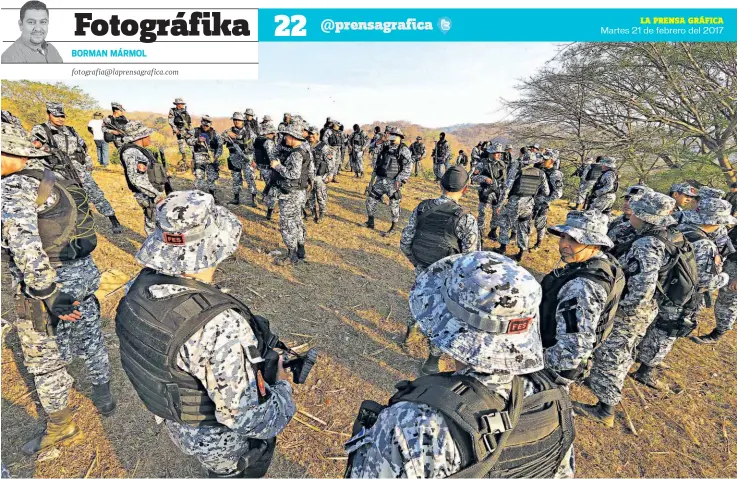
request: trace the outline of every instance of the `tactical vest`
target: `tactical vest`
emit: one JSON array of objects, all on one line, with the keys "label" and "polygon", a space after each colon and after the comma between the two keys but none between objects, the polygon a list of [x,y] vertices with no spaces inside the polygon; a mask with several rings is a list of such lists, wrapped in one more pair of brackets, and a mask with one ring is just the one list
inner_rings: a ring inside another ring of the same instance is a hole
[{"label": "tactical vest", "polygon": [[[124,116],[115,117],[111,115],[107,115],[108,124],[118,131],[124,130],[128,122],[127,118]],[[106,131],[103,134],[103,140],[108,143],[113,142],[118,138],[125,135],[116,135]]]},{"label": "tactical vest", "polygon": [[362,134],[353,134],[352,137],[352,145],[355,147],[360,148],[363,146],[364,142],[364,138]]},{"label": "tactical vest", "polygon": [[603,167],[599,162],[591,164],[588,172],[584,180],[588,182],[591,181],[598,181],[601,176],[602,176],[603,172]]},{"label": "tactical vest", "polygon": [[[156,157],[147,149],[131,143],[126,143],[120,150],[120,155],[121,161],[127,149],[136,149],[146,157],[147,163],[145,164],[146,172],[149,182],[159,191],[163,192],[168,179],[166,170],[164,166],[157,157]],[[128,186],[131,191],[135,193],[143,193],[131,180],[129,176],[128,167],[123,168],[125,178]],[[141,164],[140,160],[138,163]]]},{"label": "tactical vest", "polygon": [[555,191],[556,187],[555,186],[552,182],[551,180],[552,174],[557,170],[554,168],[543,168],[542,170],[545,174],[546,180],[551,194]]},{"label": "tactical vest", "polygon": [[399,174],[404,167],[404,162],[403,157],[399,154],[401,150],[405,145],[401,142],[396,149],[392,152],[389,144],[386,144],[382,149],[376,162],[376,173],[377,177],[386,178],[392,180],[396,179]]},{"label": "tactical vest", "polygon": [[[413,381],[403,381],[396,385],[398,392],[389,399],[389,406],[404,401],[427,405],[436,410],[444,417],[460,457],[461,470],[448,477],[503,477],[507,478],[540,477],[553,477],[575,437],[571,402],[566,391],[557,385],[549,372],[543,370],[523,376],[534,384],[539,392],[523,398],[522,377],[514,377],[508,408],[504,399],[494,394],[477,379],[448,372],[421,377]],[[372,427],[384,406],[372,401],[364,401],[353,429],[354,435],[363,427]],[[355,455],[353,452],[349,458],[348,475]]]},{"label": "tactical vest", "polygon": [[[225,143],[229,151],[229,155],[238,155],[243,154],[247,151],[246,141],[248,141],[248,131],[244,126],[243,132],[245,135],[240,140],[231,138],[228,136],[228,139]],[[231,131],[239,135],[241,131],[232,127],[227,131]],[[241,148],[239,153],[238,148]],[[227,132],[226,131],[225,136],[227,136]],[[234,146],[234,143],[238,147]]]},{"label": "tactical vest", "polygon": [[57,199],[50,207],[37,213],[38,228],[43,248],[52,266],[59,266],[64,262],[88,257],[96,247],[97,242],[93,218],[89,208],[87,193],[81,185],[75,181],[57,178],[51,170],[39,170],[25,169],[13,174],[30,177],[40,181],[36,206],[40,207],[54,192]]},{"label": "tactical vest", "polygon": [[[86,155],[79,145],[78,140],[79,136],[74,128],[70,126],[66,127],[74,139],[75,151],[71,154],[68,153],[69,149],[69,135],[63,135],[65,139],[65,147],[63,151],[58,145],[50,128],[46,123],[42,123],[41,126],[45,132],[48,145],[55,150],[66,159],[75,161],[82,165],[86,164]],[[57,168],[52,165],[52,170],[60,173],[65,177],[69,178],[69,174],[63,169]],[[77,180],[76,171],[71,179]],[[63,164],[63,160],[59,165]]]},{"label": "tactical vest", "polygon": [[180,110],[173,107],[171,110],[174,116],[173,121],[174,125],[179,129],[186,127],[188,128],[191,123],[191,118],[188,112],[184,109]]},{"label": "tactical vest", "polygon": [[426,268],[437,261],[451,255],[462,253],[462,245],[456,234],[456,228],[463,211],[462,207],[453,201],[448,201],[438,204],[433,204],[433,200],[425,200],[418,205],[417,223],[416,230],[411,246],[412,255],[422,268]]},{"label": "tactical vest", "polygon": [[726,195],[724,199],[725,200],[730,203],[731,207],[731,214],[734,214],[737,209],[737,192],[733,192],[731,191],[726,194]]},{"label": "tactical vest", "polygon": [[299,147],[298,148],[286,149],[281,150],[282,160],[286,160],[292,153],[297,152],[302,155],[302,161],[300,178],[294,180],[285,178],[280,174],[274,171],[274,182],[281,191],[282,193],[286,194],[296,190],[303,190],[307,189],[309,179],[310,153],[303,148]]},{"label": "tactical vest", "polygon": [[258,136],[254,141],[254,153],[256,165],[260,168],[266,168],[270,166],[270,161],[267,150],[265,146],[266,142],[268,138],[264,136]]},{"label": "tactical vest", "polygon": [[410,150],[413,157],[418,157],[422,155],[423,151],[423,145],[420,143],[416,141],[410,146]]},{"label": "tactical vest", "polygon": [[[616,170],[609,170],[606,172],[611,172],[615,178],[612,191],[609,193],[616,193],[618,189],[619,181],[618,174]],[[595,197],[595,192],[600,188],[604,186],[603,181],[603,172],[597,179],[592,190],[592,193]]]},{"label": "tactical vest", "polygon": [[[542,283],[543,299],[539,307],[541,321],[540,326],[543,347],[547,349],[557,344],[557,323],[556,314],[558,307],[558,295],[563,286],[573,279],[580,277],[588,279],[602,286],[607,294],[605,306],[595,331],[596,339],[594,350],[607,338],[613,326],[619,302],[625,286],[626,280],[622,269],[615,258],[607,254],[604,259],[595,257],[580,263],[573,263],[561,268],[555,269],[544,277]],[[563,312],[567,333],[579,333],[575,308],[576,304],[560,305],[568,309]],[[586,364],[581,364],[577,369],[561,372],[562,376],[572,380],[580,379],[586,372]]]},{"label": "tactical vest", "polygon": [[313,149],[313,152],[315,164],[315,170],[316,176],[321,176],[325,175],[328,171],[329,167],[328,161],[324,158],[324,150],[327,146],[324,142],[320,141]]},{"label": "tactical vest", "polygon": [[545,180],[543,171],[533,166],[528,166],[522,168],[518,174],[510,192],[509,196],[530,197],[534,197],[537,193],[543,181]]},{"label": "tactical vest", "polygon": [[217,151],[218,147],[217,134],[213,128],[211,127],[209,131],[206,132],[201,129],[201,127],[196,127],[193,134],[195,138],[205,135],[209,140],[204,147],[199,141],[195,141],[194,147],[193,148],[196,153],[209,153],[209,151]]},{"label": "tactical vest", "polygon": [[[258,346],[250,348],[247,355],[256,362],[253,367],[267,383],[276,379],[265,373],[276,353],[270,349],[276,344],[267,320],[253,315],[247,306],[233,297],[222,292],[217,287],[190,279],[160,274],[147,267],[141,271],[117,309],[115,323],[120,345],[120,353],[122,366],[142,402],[150,412],[164,419],[191,426],[219,426],[215,413],[215,406],[202,383],[194,376],[180,369],[175,362],[182,346],[191,336],[219,314],[227,310],[234,310],[246,318],[258,342]],[[149,287],[156,284],[169,284],[187,286],[190,290],[160,299],[151,298]]]},{"label": "tactical vest", "polygon": [[450,147],[447,140],[442,140],[437,143],[436,148],[436,163],[442,163],[447,154]]}]

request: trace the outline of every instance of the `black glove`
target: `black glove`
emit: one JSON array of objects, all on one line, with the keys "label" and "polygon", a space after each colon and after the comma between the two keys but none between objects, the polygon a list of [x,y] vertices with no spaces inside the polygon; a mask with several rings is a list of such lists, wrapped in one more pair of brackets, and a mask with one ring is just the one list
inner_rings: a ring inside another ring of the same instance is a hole
[{"label": "black glove", "polygon": [[78,305],[73,305],[77,300],[69,294],[61,291],[58,289],[50,296],[44,299],[43,301],[47,308],[52,320],[52,325],[57,325],[60,318],[58,317],[68,315],[78,310]]}]

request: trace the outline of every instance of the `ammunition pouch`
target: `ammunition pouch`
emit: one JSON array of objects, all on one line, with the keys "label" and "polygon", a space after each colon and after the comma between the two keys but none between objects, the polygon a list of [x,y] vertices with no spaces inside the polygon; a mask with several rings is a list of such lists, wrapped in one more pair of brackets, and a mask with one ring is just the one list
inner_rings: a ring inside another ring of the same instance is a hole
[{"label": "ammunition pouch", "polygon": [[55,336],[58,319],[54,320],[48,313],[48,311],[43,301],[29,297],[21,293],[16,293],[15,299],[17,315],[19,320],[27,320],[31,321],[34,329],[38,332],[47,334],[49,336]]}]

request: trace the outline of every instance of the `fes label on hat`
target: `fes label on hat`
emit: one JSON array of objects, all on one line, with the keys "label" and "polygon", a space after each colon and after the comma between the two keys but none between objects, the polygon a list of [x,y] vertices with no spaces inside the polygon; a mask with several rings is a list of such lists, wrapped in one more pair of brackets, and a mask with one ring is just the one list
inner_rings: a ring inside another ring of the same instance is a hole
[{"label": "fes label on hat", "polygon": [[531,322],[532,324],[533,317],[528,317],[524,318],[518,318],[510,320],[508,326],[507,330],[507,334],[520,334],[525,332],[529,329]]}]

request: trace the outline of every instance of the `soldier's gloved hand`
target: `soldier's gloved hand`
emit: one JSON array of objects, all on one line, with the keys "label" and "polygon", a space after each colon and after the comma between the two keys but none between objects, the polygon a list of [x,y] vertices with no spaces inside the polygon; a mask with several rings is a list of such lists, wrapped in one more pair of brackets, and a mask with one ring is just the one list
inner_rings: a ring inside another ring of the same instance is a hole
[{"label": "soldier's gloved hand", "polygon": [[57,288],[55,292],[50,296],[44,299],[43,301],[47,308],[50,315],[54,318],[73,322],[82,318],[81,313],[76,307],[79,306],[80,302],[70,295]]}]

